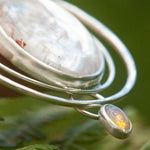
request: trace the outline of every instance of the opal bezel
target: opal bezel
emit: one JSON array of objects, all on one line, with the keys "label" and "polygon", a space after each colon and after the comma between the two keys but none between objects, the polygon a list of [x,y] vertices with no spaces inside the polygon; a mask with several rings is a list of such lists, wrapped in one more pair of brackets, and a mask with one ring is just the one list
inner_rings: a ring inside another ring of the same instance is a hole
[{"label": "opal bezel", "polygon": [[99,119],[101,123],[108,132],[115,137],[121,139],[127,138],[131,132],[132,130],[132,124],[130,120],[130,129],[128,130],[123,129],[116,125],[111,119],[108,115],[106,111],[106,107],[109,106],[115,106],[110,104],[106,104],[104,105],[100,108],[99,115],[100,113],[100,115]]}]

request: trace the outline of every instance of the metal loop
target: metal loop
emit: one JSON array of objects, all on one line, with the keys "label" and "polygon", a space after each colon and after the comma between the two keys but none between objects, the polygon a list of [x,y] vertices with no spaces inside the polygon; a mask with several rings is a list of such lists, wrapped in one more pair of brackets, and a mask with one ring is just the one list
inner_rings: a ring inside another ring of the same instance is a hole
[{"label": "metal loop", "polygon": [[121,57],[126,67],[128,75],[126,82],[123,88],[117,93],[109,97],[105,98],[105,100],[98,101],[100,102],[100,103],[113,101],[119,99],[119,98],[124,96],[130,92],[130,91],[133,87],[135,83],[137,74],[136,67],[135,63],[132,56],[127,48],[121,40],[108,28],[99,21],[90,15],[86,13],[77,7],[67,2],[58,0],[57,2],[62,6],[69,11],[74,15],[82,22],[94,31],[101,37],[109,43],[118,53]]},{"label": "metal loop", "polygon": [[[88,108],[93,108],[98,107],[99,108],[103,105],[100,104],[98,105],[90,105],[83,109],[77,108],[75,108],[77,111],[86,116],[92,119],[99,120],[100,116],[100,115],[99,111],[98,114],[95,114],[85,110]],[[103,96],[99,94],[98,97],[99,95],[99,99],[104,99],[104,97]],[[73,99],[73,96],[70,98]],[[95,96],[94,94],[93,96]]]}]

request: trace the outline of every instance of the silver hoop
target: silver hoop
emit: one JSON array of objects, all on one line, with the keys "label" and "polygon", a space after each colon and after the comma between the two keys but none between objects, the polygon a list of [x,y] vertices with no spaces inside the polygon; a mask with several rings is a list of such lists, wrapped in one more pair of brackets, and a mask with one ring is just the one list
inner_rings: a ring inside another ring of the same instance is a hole
[{"label": "silver hoop", "polygon": [[[101,66],[99,69],[99,75],[95,75],[95,79],[89,76],[85,80],[84,83],[85,85],[88,80],[92,79],[91,83],[98,82],[98,84],[92,88],[72,87],[68,87],[58,83],[53,82],[54,84],[50,84],[27,76],[13,70],[0,62],[0,69],[14,76],[37,86],[62,92],[68,93],[71,97],[67,99],[47,94],[33,89],[16,82],[0,74],[0,82],[29,95],[40,98],[45,101],[59,105],[74,107],[78,111],[83,114],[93,119],[100,119],[100,121],[104,126],[107,131],[113,135],[118,138],[124,138],[128,136],[132,129],[132,125],[129,120],[128,123],[129,128],[122,128],[118,126],[111,120],[109,114],[107,114],[107,110],[115,110],[125,116],[120,110],[119,108],[113,107],[113,105],[102,105],[104,104],[113,102],[119,99],[129,93],[133,87],[135,83],[136,79],[136,67],[133,59],[129,51],[119,38],[109,29],[99,21],[75,6],[67,2],[59,0],[53,2],[61,7],[65,8],[68,12],[72,13],[75,17],[91,29],[99,36],[109,43],[114,49],[121,57],[126,67],[127,73],[128,74],[126,82],[122,89],[118,92],[108,97],[104,97],[97,93],[98,92],[110,86],[113,81],[115,77],[115,67],[114,62],[111,56],[108,51],[104,46],[97,38],[93,36],[94,41],[97,48],[101,50]],[[14,49],[21,50],[21,48],[10,39],[1,26],[0,29],[0,36],[4,40],[8,41],[10,45],[14,45]],[[77,100],[73,99],[73,93],[80,94],[88,94],[96,98],[95,100]],[[109,73],[108,77],[105,83],[101,84],[101,80],[103,76],[104,72],[105,64],[104,65],[105,60],[108,67]],[[84,79],[83,77],[74,77],[67,75],[67,76],[59,72],[58,77],[67,78],[71,79],[76,78],[75,80],[79,81]],[[85,109],[93,107],[99,107],[100,111],[96,114],[93,114]],[[48,0],[39,0],[40,3],[48,10]],[[28,54],[22,53],[25,57],[29,56],[32,61],[41,64],[37,60],[33,58]],[[1,49],[0,52],[1,55]]]}]

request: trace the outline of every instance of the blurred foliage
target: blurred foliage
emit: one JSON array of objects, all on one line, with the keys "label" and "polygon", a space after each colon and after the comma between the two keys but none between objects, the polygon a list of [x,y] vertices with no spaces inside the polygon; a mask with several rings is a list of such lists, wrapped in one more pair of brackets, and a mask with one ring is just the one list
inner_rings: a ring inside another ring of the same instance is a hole
[{"label": "blurred foliage", "polygon": [[18,149],[19,150],[59,150],[57,147],[49,145],[31,145],[33,146],[28,146],[24,148]]},{"label": "blurred foliage", "polygon": [[146,143],[141,149],[142,150],[150,150],[150,141]]},{"label": "blurred foliage", "polygon": [[[52,149],[57,150],[56,147],[61,150],[101,150],[99,149],[108,150],[136,150],[141,148],[141,150],[149,150],[150,144],[146,144],[150,139],[150,128],[145,121],[143,117],[139,115],[139,112],[133,108],[127,107],[125,111],[133,123],[133,132],[128,138],[124,140],[120,140],[116,139],[110,135],[108,135],[99,122],[100,121],[90,119],[69,108],[52,105],[29,97],[21,97],[23,98],[3,99],[0,100],[0,117],[2,118],[0,122],[0,150],[13,150],[19,148],[24,148],[22,150],[47,150]],[[49,146],[53,145],[57,147]],[[41,144],[39,145],[34,145],[36,144]],[[28,145],[29,147],[24,147]]]}]

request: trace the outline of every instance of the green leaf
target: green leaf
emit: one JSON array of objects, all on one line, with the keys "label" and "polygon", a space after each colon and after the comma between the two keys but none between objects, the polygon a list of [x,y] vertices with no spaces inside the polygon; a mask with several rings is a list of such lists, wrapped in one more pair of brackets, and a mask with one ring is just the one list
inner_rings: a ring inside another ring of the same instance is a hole
[{"label": "green leaf", "polygon": [[141,149],[142,150],[150,150],[150,141],[149,141],[145,144],[144,145]]},{"label": "green leaf", "polygon": [[[46,105],[40,106],[42,107],[31,111],[24,111],[24,113],[20,113],[20,109],[21,111],[24,109],[19,108],[18,114],[16,109],[16,114],[12,116],[6,116],[4,121],[0,123],[0,148],[9,149],[13,149],[17,147],[21,147],[27,144],[25,143],[28,142],[37,141],[41,141],[45,140],[46,141],[47,134],[42,130],[42,127],[46,127],[48,125],[58,121],[62,119],[68,114],[69,114],[69,116],[72,111],[72,109],[68,109],[64,107],[60,107],[45,103]],[[12,106],[12,102],[8,103],[6,101],[6,104],[4,101],[3,105],[10,107],[11,104]],[[21,102],[19,97],[19,100],[16,106],[20,104],[18,103]],[[14,109],[15,109],[15,105],[11,107]],[[28,98],[24,99],[22,99],[28,101]],[[34,104],[34,108],[36,105],[37,104]],[[32,100],[30,103],[31,103],[32,106]],[[37,103],[38,105],[40,104],[38,103]],[[9,111],[8,109],[7,113]],[[2,127],[5,126],[4,128]]]},{"label": "green leaf", "polygon": [[60,150],[56,147],[51,145],[31,145],[33,146],[29,146],[19,149],[16,150]]},{"label": "green leaf", "polygon": [[[133,131],[130,137],[124,140],[120,140],[116,139],[110,135],[106,134],[104,129],[101,125],[99,121],[93,120],[84,116],[79,113],[74,111],[66,107],[62,107],[39,101],[35,99],[26,97],[14,99],[8,99],[0,100],[0,104],[1,108],[0,111],[0,115],[3,121],[0,121],[0,150],[12,150],[23,147],[30,145],[39,144],[50,144],[58,146],[64,150],[101,150],[99,149],[106,150],[112,149],[119,150],[126,150],[137,149],[150,139],[150,127],[145,124],[145,119],[141,116],[139,114],[135,108],[129,107],[125,110],[132,121],[133,125]],[[45,150],[49,148],[44,147]],[[29,148],[32,148],[31,145]]]},{"label": "green leaf", "polygon": [[0,117],[0,122],[4,121],[6,120],[2,117]]},{"label": "green leaf", "polygon": [[106,132],[105,132],[103,127],[101,125],[99,121],[94,120],[90,120],[84,123],[85,124],[80,125],[77,127],[71,129],[68,133],[64,139],[63,144],[63,149],[66,150],[76,150],[74,149],[82,150],[86,150],[86,148],[84,147],[86,147],[100,141],[101,140],[106,136]]}]

